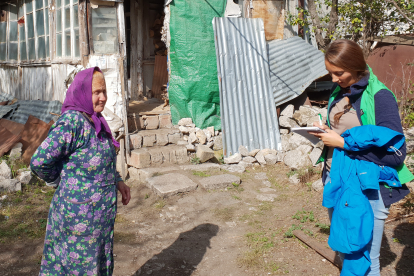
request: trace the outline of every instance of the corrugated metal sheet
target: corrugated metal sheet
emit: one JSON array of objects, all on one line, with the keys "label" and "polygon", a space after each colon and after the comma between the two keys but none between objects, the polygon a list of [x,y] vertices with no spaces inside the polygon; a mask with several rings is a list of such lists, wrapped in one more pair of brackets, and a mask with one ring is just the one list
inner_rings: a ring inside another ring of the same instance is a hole
[{"label": "corrugated metal sheet", "polygon": [[11,101],[15,98],[13,96],[9,94],[3,93],[0,92],[0,102],[9,101]]},{"label": "corrugated metal sheet", "polygon": [[306,88],[316,79],[329,73],[325,67],[323,53],[312,46],[299,37],[292,37],[285,40],[276,40],[269,42],[268,47],[269,56],[270,78],[274,99],[277,106],[295,98],[303,93]]},{"label": "corrugated metal sheet", "polygon": [[269,148],[274,149],[281,149],[281,142],[276,111],[271,90],[269,75],[269,68],[263,21],[259,19],[237,18],[214,18],[213,23],[215,38],[220,96],[220,106],[223,135],[224,156],[228,156],[237,152],[240,145],[246,146],[248,150]]},{"label": "corrugated metal sheet", "polygon": [[19,101],[14,104],[10,107],[16,107],[15,111],[7,114],[4,118],[23,124],[25,124],[30,115],[31,115],[47,123],[51,121],[55,115],[49,114],[51,113],[60,114],[61,112],[62,104],[58,101]]}]

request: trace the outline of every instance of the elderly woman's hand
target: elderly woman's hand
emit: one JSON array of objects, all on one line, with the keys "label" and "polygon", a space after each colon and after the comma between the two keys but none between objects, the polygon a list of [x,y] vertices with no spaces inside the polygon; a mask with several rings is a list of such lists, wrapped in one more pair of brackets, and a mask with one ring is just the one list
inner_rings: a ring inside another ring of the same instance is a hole
[{"label": "elderly woman's hand", "polygon": [[122,201],[123,205],[127,205],[129,202],[131,197],[130,193],[130,189],[123,181],[119,181],[117,187],[122,196]]}]

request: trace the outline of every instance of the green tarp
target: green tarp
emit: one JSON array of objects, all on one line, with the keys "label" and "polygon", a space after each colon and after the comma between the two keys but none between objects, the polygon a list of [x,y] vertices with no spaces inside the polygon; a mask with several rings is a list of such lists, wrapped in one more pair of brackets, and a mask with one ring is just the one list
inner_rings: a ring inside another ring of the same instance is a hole
[{"label": "green tarp", "polygon": [[198,128],[205,128],[209,126],[214,126],[216,130],[221,130],[219,89],[217,73],[217,66],[212,21],[214,17],[223,17],[225,10],[226,0],[174,0],[170,5],[170,32],[171,36],[170,53],[170,79],[168,91],[173,124],[177,124],[180,118],[191,117]]}]

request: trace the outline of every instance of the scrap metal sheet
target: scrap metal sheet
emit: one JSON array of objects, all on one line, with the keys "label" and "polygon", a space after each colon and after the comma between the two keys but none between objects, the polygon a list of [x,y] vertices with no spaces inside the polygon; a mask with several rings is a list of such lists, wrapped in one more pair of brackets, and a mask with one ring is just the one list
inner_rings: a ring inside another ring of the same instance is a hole
[{"label": "scrap metal sheet", "polygon": [[324,54],[299,37],[292,37],[285,40],[275,40],[268,43],[270,74],[270,78],[275,104],[278,106],[293,99],[302,94],[305,90],[314,80],[327,74],[324,61]]},{"label": "scrap metal sheet", "polygon": [[248,150],[269,148],[281,150],[281,141],[276,110],[270,84],[268,59],[263,19],[233,18],[214,18],[213,24],[215,40],[220,96],[220,110],[222,122],[224,155],[228,156],[237,152],[240,145],[245,146]]}]

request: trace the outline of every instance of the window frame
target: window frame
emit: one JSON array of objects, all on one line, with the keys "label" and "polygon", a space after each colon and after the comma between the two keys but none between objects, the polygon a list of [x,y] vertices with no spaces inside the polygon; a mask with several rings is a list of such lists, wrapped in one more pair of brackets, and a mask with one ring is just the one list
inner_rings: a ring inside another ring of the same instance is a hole
[{"label": "window frame", "polygon": [[19,32],[18,23],[17,26],[17,41],[13,41],[13,42],[17,42],[17,59],[9,59],[10,51],[10,34],[11,36],[10,29],[10,6],[15,4],[16,8],[16,20],[11,20],[18,22],[18,14],[17,16],[18,10],[18,1],[10,3],[10,2],[3,3],[2,6],[7,6],[6,15],[6,26],[6,38],[5,42],[2,42],[6,44],[5,51],[6,51],[5,56],[5,60],[0,60],[0,64],[9,65],[17,65],[19,62],[20,55],[19,54]]},{"label": "window frame", "polygon": [[[98,55],[98,56],[119,54],[121,50],[120,33],[119,19],[118,8],[117,2],[123,2],[120,0],[105,0],[102,2],[108,2],[108,6],[103,3],[99,5],[99,7],[110,8],[114,8],[115,10],[116,19],[117,41],[117,48],[118,48],[117,52],[113,53],[96,53],[94,47],[93,37],[92,32],[93,34],[92,12],[91,1],[88,1],[87,6],[87,10],[88,38],[88,43],[89,51],[90,55]],[[109,4],[114,2],[113,6]]]},{"label": "window frame", "polygon": [[[52,45],[53,50],[52,53],[52,63],[57,63],[80,64],[82,59],[81,44],[82,44],[80,32],[81,20],[79,19],[80,15],[79,9],[80,1],[78,0],[69,0],[69,4],[65,4],[65,0],[61,0],[61,5],[58,9],[57,4],[57,0],[48,0],[53,2],[53,20],[50,20],[51,28],[53,35],[53,39],[54,43]],[[71,52],[70,56],[65,56],[66,46],[66,40],[65,33],[66,29],[70,29],[71,48]],[[65,28],[65,8],[69,5],[71,19],[69,28]],[[57,34],[61,34],[62,37],[61,42],[62,43],[61,56],[57,55]],[[75,32],[76,28],[78,30],[79,42],[78,48],[79,50],[79,57],[75,56],[75,47],[76,41]],[[62,31],[58,32],[56,24],[57,24],[57,12],[59,8],[61,12],[61,30]],[[74,6],[77,6],[78,14],[76,19],[75,16]],[[77,26],[75,28],[74,23],[77,19]]]}]

